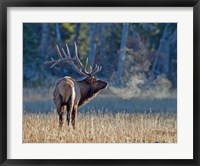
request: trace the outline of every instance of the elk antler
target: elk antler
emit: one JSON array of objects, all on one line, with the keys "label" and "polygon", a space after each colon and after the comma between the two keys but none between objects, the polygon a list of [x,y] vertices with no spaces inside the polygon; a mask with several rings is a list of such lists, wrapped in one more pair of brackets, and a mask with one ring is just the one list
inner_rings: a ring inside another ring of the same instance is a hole
[{"label": "elk antler", "polygon": [[77,45],[74,41],[75,51],[75,57],[72,58],[71,53],[70,53],[68,45],[66,43],[66,47],[67,53],[65,51],[62,47],[61,50],[57,44],[56,47],[58,53],[59,59],[57,60],[53,60],[55,59],[51,58],[51,61],[47,61],[43,63],[46,65],[51,65],[50,68],[52,68],[56,65],[63,62],[71,65],[75,71],[82,75],[87,76],[92,76],[94,75],[102,69],[102,67],[97,65],[96,64],[94,70],[90,65],[90,71],[87,71],[88,63],[88,59],[86,59],[85,67],[82,63],[78,57]]}]

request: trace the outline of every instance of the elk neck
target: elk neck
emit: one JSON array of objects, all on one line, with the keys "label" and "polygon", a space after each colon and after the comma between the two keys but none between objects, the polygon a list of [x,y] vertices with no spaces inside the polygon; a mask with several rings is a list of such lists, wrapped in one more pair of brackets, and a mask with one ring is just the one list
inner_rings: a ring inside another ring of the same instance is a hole
[{"label": "elk neck", "polygon": [[80,89],[81,97],[79,102],[79,106],[80,106],[87,103],[88,102],[93,99],[96,95],[96,93],[94,91],[93,87],[87,83],[83,81],[79,81],[77,82],[78,84]]}]

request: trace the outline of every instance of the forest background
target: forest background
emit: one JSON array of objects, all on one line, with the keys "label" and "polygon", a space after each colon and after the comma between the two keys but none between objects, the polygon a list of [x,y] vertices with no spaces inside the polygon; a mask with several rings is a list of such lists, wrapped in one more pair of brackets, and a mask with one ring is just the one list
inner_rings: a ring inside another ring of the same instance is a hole
[{"label": "forest background", "polygon": [[176,96],[177,80],[177,23],[23,23],[23,82],[24,88],[36,88],[40,87],[48,89],[54,85],[55,80],[66,75],[71,76],[76,79],[80,79],[79,75],[73,71],[71,67],[65,64],[58,65],[52,68],[43,64],[45,61],[58,58],[56,50],[56,44],[64,48],[66,43],[68,44],[73,57],[74,53],[74,42],[77,42],[79,56],[82,62],[84,63],[88,57],[90,67],[99,64],[103,68],[101,72],[99,72],[98,77],[109,82],[110,85],[109,92],[116,94],[124,98],[141,97],[150,96],[159,97]]}]

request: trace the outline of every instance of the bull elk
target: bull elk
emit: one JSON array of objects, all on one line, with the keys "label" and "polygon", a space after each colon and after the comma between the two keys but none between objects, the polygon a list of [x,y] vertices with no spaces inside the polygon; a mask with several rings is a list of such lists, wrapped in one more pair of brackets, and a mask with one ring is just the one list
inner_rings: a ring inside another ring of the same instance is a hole
[{"label": "bull elk", "polygon": [[51,61],[47,61],[43,64],[50,65],[52,69],[55,66],[60,63],[66,63],[70,65],[76,72],[83,76],[85,76],[83,80],[77,81],[71,77],[67,76],[64,77],[57,80],[53,91],[53,101],[56,107],[59,118],[59,126],[62,128],[64,121],[64,113],[67,112],[67,121],[68,127],[70,124],[70,119],[71,121],[72,126],[75,130],[75,121],[78,107],[88,102],[92,99],[98,94],[100,90],[104,89],[107,87],[108,83],[93,76],[102,69],[102,67],[97,65],[93,68],[90,65],[90,69],[91,70],[87,71],[88,65],[88,58],[86,61],[85,65],[83,65],[78,57],[77,48],[76,42],[75,44],[74,42],[75,50],[75,55],[73,58],[71,55],[67,43],[66,46],[67,53],[62,47],[61,50],[57,44],[56,46],[57,50],[59,59],[55,60],[51,57]]}]

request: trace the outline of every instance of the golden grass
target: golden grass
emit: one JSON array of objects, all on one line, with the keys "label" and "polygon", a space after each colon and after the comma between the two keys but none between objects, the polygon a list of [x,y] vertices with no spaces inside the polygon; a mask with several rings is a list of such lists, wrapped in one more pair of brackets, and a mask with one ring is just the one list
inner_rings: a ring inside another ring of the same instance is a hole
[{"label": "golden grass", "polygon": [[106,113],[88,113],[84,114],[82,113],[78,113],[77,121],[75,130],[73,130],[71,126],[69,127],[64,123],[63,129],[59,129],[58,124],[58,117],[56,113],[42,114],[33,114],[25,113],[23,116],[23,143],[177,143],[177,129],[176,114],[160,114],[162,113],[154,114],[138,114],[118,113],[114,114]]}]

